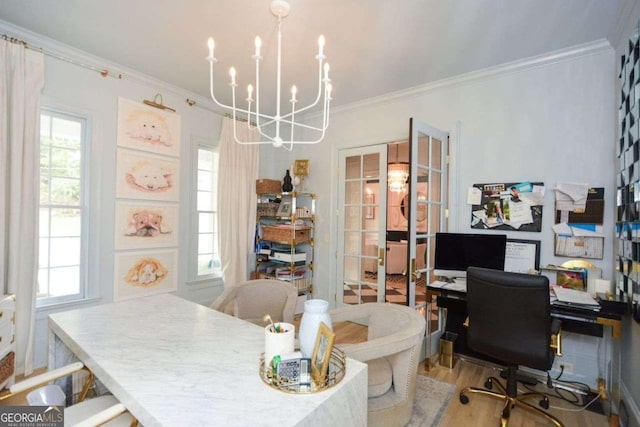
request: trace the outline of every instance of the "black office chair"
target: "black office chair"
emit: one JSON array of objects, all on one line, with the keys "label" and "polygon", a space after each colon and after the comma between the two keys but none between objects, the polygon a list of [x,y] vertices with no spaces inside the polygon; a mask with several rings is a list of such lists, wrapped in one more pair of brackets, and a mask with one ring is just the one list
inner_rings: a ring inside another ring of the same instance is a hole
[{"label": "black office chair", "polygon": [[[517,395],[517,367],[521,365],[540,370],[547,371],[551,369],[556,351],[560,354],[560,321],[552,318],[550,312],[549,285],[547,277],[471,267],[467,271],[467,299],[468,319],[467,342],[470,348],[489,357],[502,361],[506,367],[506,388],[494,377],[490,377],[485,384],[486,389],[471,387],[467,387],[462,390],[459,397],[461,403],[466,404],[469,400],[466,393],[477,393],[505,400],[501,418],[501,427],[507,426],[511,410],[516,406],[543,416],[559,427],[564,426],[558,419],[537,407],[523,401],[537,396],[542,398],[538,404],[546,410],[549,406],[549,399],[544,395],[531,392]],[[501,393],[491,390],[494,384],[500,389]]]}]

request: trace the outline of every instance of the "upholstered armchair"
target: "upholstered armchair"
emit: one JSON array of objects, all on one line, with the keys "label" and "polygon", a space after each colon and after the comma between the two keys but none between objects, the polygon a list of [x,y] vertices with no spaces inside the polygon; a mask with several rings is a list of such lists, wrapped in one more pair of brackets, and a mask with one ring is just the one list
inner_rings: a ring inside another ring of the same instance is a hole
[{"label": "upholstered armchair", "polygon": [[258,279],[247,281],[230,287],[224,290],[222,294],[209,306],[216,310],[231,314],[237,317],[259,325],[266,325],[262,318],[268,313],[274,322],[281,322],[293,323],[295,307],[298,294],[296,287],[291,282],[269,279]]},{"label": "upholstered armchair", "polygon": [[368,364],[368,426],[405,426],[411,418],[416,385],[416,380],[422,340],[425,332],[425,318],[415,310],[406,306],[380,303],[367,303],[359,305],[347,306],[329,311],[333,323],[347,321],[365,322],[368,326],[368,338],[366,342],[351,344],[341,344],[337,345],[347,356]]}]

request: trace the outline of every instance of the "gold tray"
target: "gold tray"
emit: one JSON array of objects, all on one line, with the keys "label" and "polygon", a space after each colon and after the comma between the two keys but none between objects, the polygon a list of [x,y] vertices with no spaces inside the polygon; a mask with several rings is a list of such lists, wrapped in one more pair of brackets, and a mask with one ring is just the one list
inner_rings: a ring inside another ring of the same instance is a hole
[{"label": "gold tray", "polygon": [[346,373],[346,354],[337,348],[333,348],[331,353],[329,371],[327,375],[324,379],[319,381],[312,379],[310,385],[291,384],[289,378],[279,376],[273,372],[273,369],[266,369],[264,366],[264,354],[261,354],[259,364],[260,376],[264,383],[275,389],[289,393],[300,394],[317,393],[328,389],[339,383],[344,377]]}]

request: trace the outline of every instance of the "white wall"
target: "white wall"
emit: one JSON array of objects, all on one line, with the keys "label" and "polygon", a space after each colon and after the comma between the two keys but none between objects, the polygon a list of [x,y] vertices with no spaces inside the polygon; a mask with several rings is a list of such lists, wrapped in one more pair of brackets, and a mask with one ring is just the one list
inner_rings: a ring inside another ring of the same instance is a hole
[{"label": "white wall", "polygon": [[[542,240],[541,264],[558,264],[567,260],[554,256],[552,227],[554,220],[554,195],[552,189],[559,181],[583,182],[605,188],[606,208],[604,227],[607,233],[604,260],[589,260],[602,268],[604,277],[612,278],[612,250],[615,206],[613,137],[615,132],[614,109],[614,69],[613,50],[607,42],[600,42],[456,78],[421,89],[334,109],[327,137],[316,146],[298,146],[290,156],[280,150],[278,160],[269,164],[265,158],[261,166],[261,173],[278,177],[278,169],[294,158],[311,158],[311,171],[307,187],[318,194],[314,296],[334,301],[334,295],[340,288],[336,273],[336,215],[338,152],[342,149],[395,141],[408,137],[408,119],[413,117],[450,133],[452,161],[451,166],[451,194],[449,231],[470,232],[470,208],[466,203],[466,189],[474,183],[491,182],[543,181],[547,187],[541,232],[508,232],[509,237]],[[595,385],[597,375],[605,376],[608,368],[605,361],[598,362],[597,340],[579,337],[565,341],[566,358],[576,365],[575,379]],[[334,97],[339,98],[339,87]]]},{"label": "white wall", "polygon": [[123,79],[103,78],[99,73],[45,55],[45,86],[43,92],[43,105],[89,116],[92,132],[90,173],[93,181],[91,199],[91,209],[94,215],[91,228],[90,269],[90,281],[99,285],[99,295],[89,302],[68,305],[54,310],[38,309],[36,327],[36,367],[46,366],[47,317],[49,313],[87,305],[109,302],[113,301],[114,265],[114,228],[117,113],[118,96],[141,102],[145,99],[153,99],[156,93],[162,93],[164,104],[176,109],[181,118],[181,154],[178,286],[177,295],[198,302],[212,301],[222,290],[221,282],[188,283],[187,267],[189,244],[194,242],[194,238],[188,235],[191,221],[189,210],[192,194],[190,188],[192,181],[189,172],[193,170],[191,140],[196,137],[214,141],[218,141],[221,125],[221,117],[202,108],[187,106],[186,98],[198,99],[200,104],[207,104],[204,100],[183,90],[152,79],[99,58],[92,57],[4,22],[0,21],[2,31],[48,50],[63,53],[67,56],[79,58],[81,62],[97,65],[98,69],[106,68],[124,71]]}]

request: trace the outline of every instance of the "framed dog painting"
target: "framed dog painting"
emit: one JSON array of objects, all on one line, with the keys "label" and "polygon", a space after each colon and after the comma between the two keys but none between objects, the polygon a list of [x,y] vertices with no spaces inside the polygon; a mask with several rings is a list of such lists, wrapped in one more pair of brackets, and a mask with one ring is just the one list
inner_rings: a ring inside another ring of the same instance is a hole
[{"label": "framed dog painting", "polygon": [[115,272],[114,301],[134,298],[169,292],[177,290],[177,249],[166,250],[131,252],[120,252],[115,254]]},{"label": "framed dog painting", "polygon": [[115,250],[178,246],[178,204],[133,202],[116,201],[115,232]]},{"label": "framed dog painting", "polygon": [[118,124],[117,145],[134,149],[154,152],[154,153],[176,157],[180,156],[180,115],[151,107],[135,101],[119,98],[118,103]]},{"label": "framed dog painting", "polygon": [[179,201],[179,159],[139,152],[134,150],[117,148],[116,198],[143,199],[165,201]]}]

